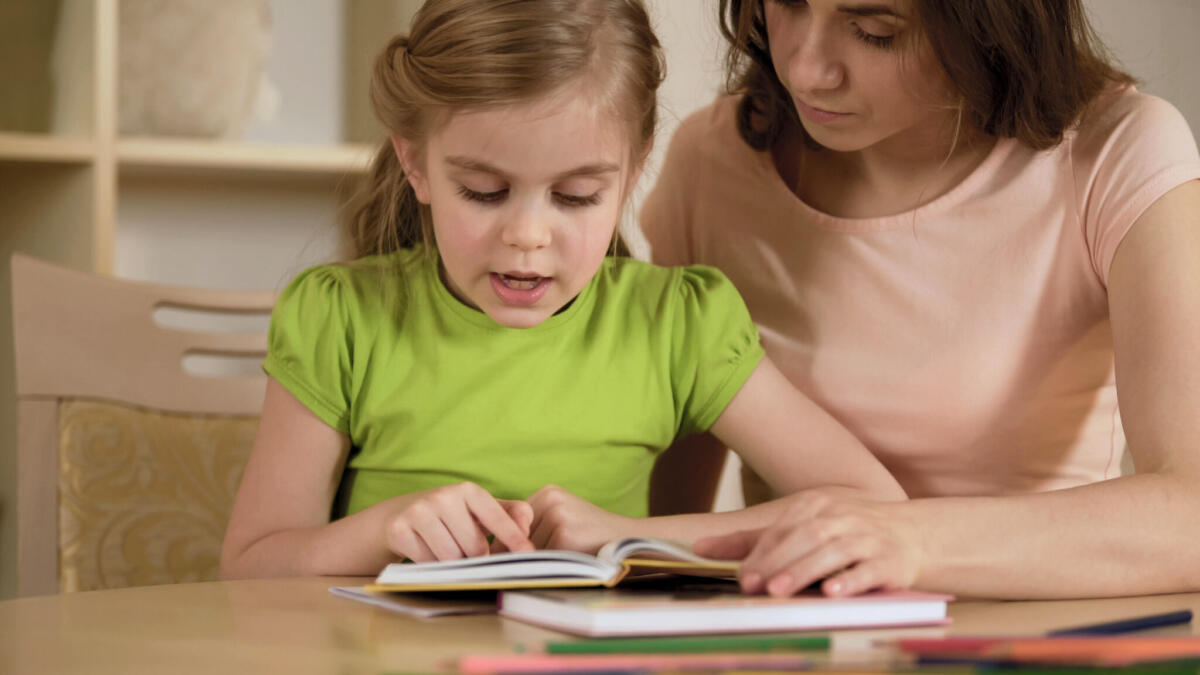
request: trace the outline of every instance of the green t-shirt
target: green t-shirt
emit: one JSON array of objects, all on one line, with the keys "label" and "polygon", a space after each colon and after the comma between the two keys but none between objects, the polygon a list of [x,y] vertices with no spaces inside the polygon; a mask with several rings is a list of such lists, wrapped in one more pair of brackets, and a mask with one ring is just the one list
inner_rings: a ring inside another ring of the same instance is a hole
[{"label": "green t-shirt", "polygon": [[[331,427],[349,435],[352,447],[335,516],[358,511],[390,497],[463,481],[475,482],[499,498],[523,499],[552,482],[610,511],[632,516],[646,516],[649,478],[655,459],[678,436],[708,430],[762,358],[757,331],[739,294],[724,275],[712,267],[664,268],[629,259],[611,257],[569,307],[532,329],[507,328],[457,300],[440,281],[435,257],[407,250],[346,265],[318,266],[301,273],[281,295],[272,316],[265,370]],[[403,267],[400,275],[380,272]]]}]

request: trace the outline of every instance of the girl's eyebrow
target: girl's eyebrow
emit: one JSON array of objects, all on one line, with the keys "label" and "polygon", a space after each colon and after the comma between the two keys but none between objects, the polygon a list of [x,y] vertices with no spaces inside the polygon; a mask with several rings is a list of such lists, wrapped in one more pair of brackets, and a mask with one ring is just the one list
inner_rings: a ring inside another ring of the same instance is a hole
[{"label": "girl's eyebrow", "polygon": [[[447,164],[466,170],[487,173],[506,178],[509,177],[507,173],[485,162],[464,156],[450,156],[445,159]],[[619,172],[620,168],[617,164],[604,162],[586,164],[557,174],[556,179],[578,176],[591,176],[615,172]]]},{"label": "girl's eyebrow", "polygon": [[890,16],[899,19],[906,19],[891,6],[882,4],[864,5],[850,5],[842,4],[837,7],[839,12],[863,17]]}]

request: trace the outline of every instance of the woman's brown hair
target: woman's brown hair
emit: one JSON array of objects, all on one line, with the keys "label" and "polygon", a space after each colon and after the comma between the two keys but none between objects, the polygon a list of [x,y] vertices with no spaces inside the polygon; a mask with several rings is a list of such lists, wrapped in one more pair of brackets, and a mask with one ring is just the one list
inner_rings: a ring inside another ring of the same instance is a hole
[{"label": "woman's brown hair", "polygon": [[[964,123],[992,137],[1012,137],[1038,150],[1055,146],[1092,100],[1113,83],[1129,83],[1134,80],[1111,63],[1088,22],[1082,0],[912,0],[914,29],[921,30],[962,101]],[[762,3],[769,0],[720,0],[721,30],[729,45],[726,59],[728,92],[742,95],[738,113],[739,133],[752,148],[765,151],[786,131],[805,135],[790,96],[777,77],[771,61]]]},{"label": "woman's brown hair", "polygon": [[[414,16],[409,33],[394,37],[375,61],[369,92],[375,114],[387,130],[420,147],[447,114],[500,107],[531,101],[577,82],[583,84],[596,101],[627,122],[632,161],[640,162],[652,145],[657,113],[656,93],[664,75],[664,58],[641,0],[427,0]],[[384,142],[376,154],[367,182],[349,205],[344,232],[350,258],[391,252],[423,243],[427,252],[434,248],[428,208],[418,202],[389,141]]]}]

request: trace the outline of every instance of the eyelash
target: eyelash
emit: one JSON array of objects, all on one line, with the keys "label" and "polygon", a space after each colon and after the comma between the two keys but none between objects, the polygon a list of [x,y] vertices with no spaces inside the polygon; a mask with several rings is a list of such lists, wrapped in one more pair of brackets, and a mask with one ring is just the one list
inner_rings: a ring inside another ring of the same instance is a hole
[{"label": "eyelash", "polygon": [[[507,189],[490,192],[479,192],[460,185],[458,191],[461,196],[469,201],[485,204],[494,204],[500,202],[507,194]],[[592,206],[600,203],[599,193],[583,196],[560,193],[553,193],[554,199],[561,205],[574,208]]]},{"label": "eyelash", "polygon": [[[880,36],[869,33],[865,31],[858,25],[853,25],[853,30],[856,38],[870,46],[882,49],[888,49],[894,46],[895,36]],[[784,7],[797,8],[807,4],[806,0],[770,0],[773,2]]]},{"label": "eyelash", "polygon": [[890,49],[894,44],[895,36],[880,36],[868,33],[856,24],[853,28],[857,38],[870,46],[881,49]]}]

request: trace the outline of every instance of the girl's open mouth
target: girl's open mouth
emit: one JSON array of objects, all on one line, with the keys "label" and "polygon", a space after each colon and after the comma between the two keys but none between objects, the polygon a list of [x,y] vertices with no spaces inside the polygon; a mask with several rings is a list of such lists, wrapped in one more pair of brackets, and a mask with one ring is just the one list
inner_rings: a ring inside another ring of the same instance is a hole
[{"label": "girl's open mouth", "polygon": [[492,287],[498,298],[506,304],[516,306],[530,306],[539,301],[547,291],[552,281],[551,277],[521,274],[509,274],[491,273],[490,278]]}]

